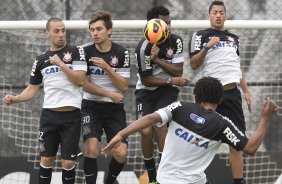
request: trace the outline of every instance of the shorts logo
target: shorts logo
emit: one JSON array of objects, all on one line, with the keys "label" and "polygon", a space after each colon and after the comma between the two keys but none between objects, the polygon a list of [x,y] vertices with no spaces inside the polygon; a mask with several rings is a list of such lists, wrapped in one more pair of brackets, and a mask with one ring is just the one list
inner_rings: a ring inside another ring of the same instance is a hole
[{"label": "shorts logo", "polygon": [[205,119],[195,114],[191,113],[190,115],[190,119],[191,119],[195,122],[199,124],[204,124],[205,123]]},{"label": "shorts logo", "polygon": [[82,134],[84,135],[88,135],[91,131],[90,127],[88,126],[90,125],[83,125],[82,130]]},{"label": "shorts logo", "polygon": [[39,142],[39,146],[40,152],[44,152],[46,150],[44,145],[43,141],[40,140]]}]

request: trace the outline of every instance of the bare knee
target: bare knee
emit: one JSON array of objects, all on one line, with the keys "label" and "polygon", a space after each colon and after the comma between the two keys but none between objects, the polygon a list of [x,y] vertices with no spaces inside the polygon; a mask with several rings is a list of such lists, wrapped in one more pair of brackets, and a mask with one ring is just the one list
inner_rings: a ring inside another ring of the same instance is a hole
[{"label": "bare knee", "polygon": [[99,143],[98,139],[94,138],[89,138],[85,141],[84,146],[85,144],[85,151],[84,156],[91,158],[97,158],[98,156],[98,151]]},{"label": "bare knee", "polygon": [[124,163],[127,155],[127,144],[123,143],[119,146],[119,147],[114,149],[114,156],[117,162],[122,163]]},{"label": "bare knee", "polygon": [[66,160],[62,159],[62,167],[65,169],[72,169],[75,165],[75,161],[71,160]]},{"label": "bare knee", "polygon": [[141,130],[140,134],[141,133],[142,140],[151,140],[153,137],[153,128],[151,127],[147,127],[149,128],[146,128],[142,130]]},{"label": "bare knee", "polygon": [[40,160],[41,165],[42,165],[46,167],[52,167],[54,164],[55,157],[41,157],[41,162]]}]

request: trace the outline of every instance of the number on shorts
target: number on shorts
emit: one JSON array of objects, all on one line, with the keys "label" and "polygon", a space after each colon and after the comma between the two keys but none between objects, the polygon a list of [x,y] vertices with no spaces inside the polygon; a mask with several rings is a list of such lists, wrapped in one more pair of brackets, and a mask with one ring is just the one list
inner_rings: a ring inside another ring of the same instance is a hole
[{"label": "number on shorts", "polygon": [[83,124],[86,124],[90,122],[90,116],[88,115],[89,116],[84,116],[82,122],[83,120]]}]

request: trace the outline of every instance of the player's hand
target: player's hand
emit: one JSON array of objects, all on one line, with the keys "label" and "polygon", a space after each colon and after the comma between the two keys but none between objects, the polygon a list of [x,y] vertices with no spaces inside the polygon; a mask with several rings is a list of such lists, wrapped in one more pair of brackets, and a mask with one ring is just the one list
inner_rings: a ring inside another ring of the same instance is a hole
[{"label": "player's hand", "polygon": [[49,57],[50,63],[59,67],[61,67],[64,63],[59,57],[56,53],[55,55]]},{"label": "player's hand", "polygon": [[278,110],[278,106],[277,105],[273,100],[268,97],[267,98],[264,102],[262,106],[261,113],[261,117],[264,118],[265,118],[269,121],[273,114]]},{"label": "player's hand", "polygon": [[181,77],[172,77],[171,80],[171,84],[175,85],[176,86],[183,87],[188,85],[189,81],[188,79]]},{"label": "player's hand", "polygon": [[215,37],[215,36],[211,38],[207,44],[208,48],[212,48],[213,47],[219,43],[220,43],[220,38],[219,37]]},{"label": "player's hand", "polygon": [[119,133],[114,137],[113,137],[109,143],[103,148],[101,149],[101,153],[105,156],[107,156],[107,152],[111,151],[113,148],[116,148],[120,146],[122,138],[122,137]]},{"label": "player's hand", "polygon": [[6,105],[10,105],[14,103],[13,102],[15,96],[9,94],[5,96],[3,100]]},{"label": "player's hand", "polygon": [[124,101],[124,96],[122,94],[114,92],[113,91],[110,95],[111,100],[112,98],[113,103],[118,103],[116,104],[120,103],[123,103]]},{"label": "player's hand", "polygon": [[247,104],[249,112],[252,112],[252,107],[250,93],[249,92],[244,94],[245,96],[245,100]]},{"label": "player's hand", "polygon": [[158,55],[160,50],[159,47],[156,46],[156,44],[154,44],[151,49],[151,57],[150,58],[153,62],[156,58],[157,60]]},{"label": "player's hand", "polygon": [[105,70],[110,66],[104,61],[104,59],[97,57],[92,57],[88,60],[90,61],[96,66],[97,66]]}]

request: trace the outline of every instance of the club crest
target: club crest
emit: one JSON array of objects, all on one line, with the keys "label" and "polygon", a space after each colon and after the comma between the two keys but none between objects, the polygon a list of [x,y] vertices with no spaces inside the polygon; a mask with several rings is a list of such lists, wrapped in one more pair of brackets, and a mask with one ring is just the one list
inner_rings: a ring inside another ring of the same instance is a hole
[{"label": "club crest", "polygon": [[63,61],[66,62],[70,62],[72,59],[72,53],[68,52],[66,53],[64,53]]}]

